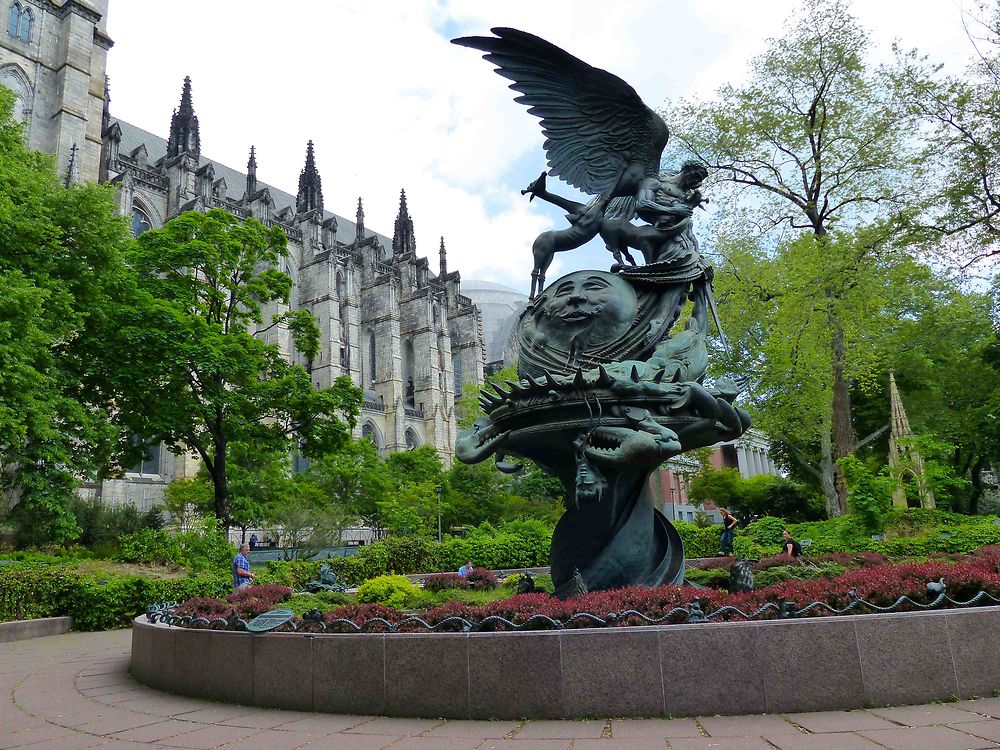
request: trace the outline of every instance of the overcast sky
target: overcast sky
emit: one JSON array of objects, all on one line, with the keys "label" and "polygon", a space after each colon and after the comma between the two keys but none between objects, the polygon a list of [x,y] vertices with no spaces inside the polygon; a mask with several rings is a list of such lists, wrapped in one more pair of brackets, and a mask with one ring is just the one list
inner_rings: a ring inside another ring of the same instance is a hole
[{"label": "overcast sky", "polygon": [[[259,179],[294,194],[308,139],[314,140],[327,209],[353,219],[358,196],[363,196],[367,227],[391,237],[401,187],[406,190],[420,255],[429,255],[436,270],[439,236],[445,236],[450,270],[460,270],[463,278],[493,280],[526,292],[530,281],[532,239],[542,230],[565,226],[560,213],[518,194],[545,167],[539,127],[477,52],[447,43],[454,36],[487,33],[492,26],[512,26],[540,35],[593,65],[607,69],[629,82],[653,109],[677,97],[709,98],[720,85],[745,79],[749,60],[783,29],[794,0],[737,0],[580,2],[439,0],[303,0],[287,4],[261,0],[111,0],[107,28],[115,43],[108,60],[113,115],[165,138],[185,74],[191,76],[204,156],[243,170],[251,143],[256,146]],[[959,0],[881,0],[855,3],[855,13],[872,34],[875,59],[888,60],[895,39],[959,70],[968,53]],[[547,278],[587,265],[607,266],[610,255],[587,248],[558,256]]]}]

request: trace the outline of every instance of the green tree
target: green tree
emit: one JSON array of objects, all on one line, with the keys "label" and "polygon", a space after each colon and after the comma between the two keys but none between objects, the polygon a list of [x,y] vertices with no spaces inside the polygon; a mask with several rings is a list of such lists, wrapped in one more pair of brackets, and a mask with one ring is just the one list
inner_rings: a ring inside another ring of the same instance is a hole
[{"label": "green tree", "polygon": [[915,50],[904,52],[897,48],[900,71],[898,85],[901,95],[916,116],[929,127],[922,158],[934,168],[930,172],[934,179],[925,194],[926,200],[914,217],[912,225],[918,236],[928,242],[932,251],[945,254],[946,261],[967,267],[1000,253],[1000,4],[982,2],[975,13],[965,15],[966,29],[970,43],[971,61],[963,75],[944,75],[942,65],[935,64]]},{"label": "green tree", "polygon": [[288,327],[303,365],[290,363],[276,345],[266,343],[253,334],[265,324],[263,308],[270,303],[287,304],[291,279],[277,269],[288,251],[281,227],[266,228],[254,219],[243,221],[219,209],[205,213],[187,212],[168,222],[164,228],[143,233],[126,260],[139,276],[137,302],[122,313],[123,322],[110,345],[131,355],[108,363],[101,375],[123,399],[116,419],[132,433],[165,443],[176,452],[195,450],[213,484],[213,512],[220,523],[227,527],[233,522],[229,482],[233,443],[252,445],[260,453],[289,453],[296,446],[307,456],[320,455],[345,445],[360,408],[361,392],[343,375],[330,388],[314,389],[307,367],[317,353],[318,337],[315,323],[305,310],[277,315],[266,325]]},{"label": "green tree", "polygon": [[363,439],[349,442],[340,451],[322,456],[312,463],[307,472],[312,481],[320,487],[327,502],[344,508],[348,514],[372,530],[374,537],[379,540],[384,538],[387,532],[387,523],[383,516],[382,505],[387,499],[393,483],[388,467],[369,440]]},{"label": "green tree", "polygon": [[709,501],[719,507],[732,510],[741,509],[746,505],[746,490],[745,483],[737,469],[725,469],[717,470],[709,467],[693,478],[691,483],[690,498],[694,503],[701,505]]},{"label": "green tree", "polygon": [[[901,327],[933,308],[944,284],[926,267],[917,263],[903,251],[884,245],[874,250],[879,234],[860,231],[853,235],[834,232],[820,239],[809,233],[769,250],[750,240],[719,245],[725,261],[715,279],[732,342],[729,352],[718,356],[723,368],[746,374],[750,383],[747,405],[758,427],[771,437],[783,462],[796,468],[795,476],[808,478],[825,494],[829,516],[845,512],[835,481],[833,429],[838,377],[862,391],[878,387],[892,358]],[[838,347],[843,346],[843,358],[838,361]]]},{"label": "green tree", "polygon": [[[80,478],[95,479],[114,438],[104,398],[81,381],[80,374],[91,352],[88,345],[94,335],[114,313],[114,300],[123,283],[122,255],[131,240],[123,219],[117,215],[110,190],[92,185],[65,187],[56,174],[52,158],[29,150],[25,145],[22,127],[13,120],[13,96],[0,86],[0,303],[0,507],[10,505],[19,543],[29,545],[72,542],[81,530],[68,506]],[[110,352],[102,352],[102,357],[119,360]]]},{"label": "green tree", "polygon": [[[811,235],[812,241],[804,246],[835,268],[844,265],[861,267],[871,263],[892,236],[892,221],[914,200],[909,185],[917,165],[909,137],[910,114],[896,99],[891,78],[867,65],[868,37],[842,1],[806,0],[788,24],[788,31],[752,62],[749,81],[741,86],[724,86],[710,103],[683,103],[667,115],[674,126],[676,146],[706,163],[715,174],[718,203],[734,207],[723,213],[723,225],[739,227],[739,234],[762,236],[777,228]],[[823,315],[823,332],[814,345],[829,348],[821,387],[829,403],[816,418],[823,433],[820,443],[822,482],[832,514],[846,512],[846,488],[836,469],[835,459],[852,454],[856,445],[851,406],[851,348],[848,340],[853,321],[842,308],[841,299],[851,280],[819,268],[809,279],[816,308],[809,310],[814,329]],[[834,225],[860,239],[858,230],[864,227],[868,236],[845,255],[830,237]],[[763,284],[758,291],[763,300],[773,300],[773,291]]]}]

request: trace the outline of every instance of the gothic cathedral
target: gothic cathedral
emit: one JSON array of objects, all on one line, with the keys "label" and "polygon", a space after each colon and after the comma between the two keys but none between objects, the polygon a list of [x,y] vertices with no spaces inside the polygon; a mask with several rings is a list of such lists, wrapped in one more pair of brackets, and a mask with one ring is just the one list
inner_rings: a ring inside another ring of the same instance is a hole
[{"label": "gothic cathedral", "polygon": [[[315,386],[326,387],[338,376],[346,373],[366,394],[355,435],[370,438],[381,451],[404,450],[428,443],[450,464],[457,432],[456,399],[465,383],[482,383],[485,354],[480,310],[461,291],[460,274],[447,268],[444,238],[440,239],[438,273],[432,273],[427,258],[417,256],[414,225],[402,190],[392,238],[366,228],[361,197],[353,221],[326,210],[313,141],[305,145],[305,158],[295,196],[256,180],[256,152],[251,145],[245,173],[203,157],[191,80],[184,78],[180,99],[164,139],[111,116],[105,69],[111,43],[105,23],[109,0],[0,0],[0,82],[15,93],[15,117],[24,123],[29,147],[56,155],[57,165],[67,181],[92,180],[118,185],[118,202],[136,234],[160,226],[183,211],[221,208],[241,218],[251,217],[285,230],[290,254],[281,270],[292,277],[293,287],[288,309],[272,304],[271,314],[301,308],[313,313],[321,329],[321,351],[310,367]],[[128,502],[147,507],[158,501],[167,482],[196,471],[196,461],[152,445],[150,459],[129,471],[124,479],[103,481],[89,492],[111,502]],[[264,326],[257,335],[278,346],[293,362],[300,358],[282,326]]]}]

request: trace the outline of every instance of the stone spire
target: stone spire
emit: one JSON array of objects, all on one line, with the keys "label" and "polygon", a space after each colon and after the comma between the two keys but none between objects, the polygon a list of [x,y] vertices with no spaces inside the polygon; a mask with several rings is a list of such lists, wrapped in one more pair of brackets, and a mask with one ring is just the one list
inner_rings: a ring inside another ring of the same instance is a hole
[{"label": "stone spire", "polygon": [[323,211],[323,200],[321,178],[316,168],[313,141],[309,140],[307,146],[306,161],[299,178],[296,206],[297,213],[304,213],[316,209],[321,215]]},{"label": "stone spire", "polygon": [[364,225],[364,213],[361,196],[358,201],[356,216],[356,241],[360,242],[364,237],[365,230]]},{"label": "stone spire", "polygon": [[64,183],[67,188],[72,184],[79,182],[79,167],[77,159],[78,153],[78,147],[75,141],[72,145]]},{"label": "stone spire", "polygon": [[167,157],[174,157],[186,152],[193,154],[196,158],[200,157],[200,139],[198,119],[194,112],[192,101],[190,77],[185,77],[182,92],[180,107],[174,111],[171,121],[170,132],[167,147]]},{"label": "stone spire", "polygon": [[443,235],[440,240],[439,255],[439,276],[443,277],[447,275],[447,268],[446,251]]},{"label": "stone spire", "polygon": [[254,195],[257,191],[257,175],[256,177],[257,164],[255,156],[255,147],[251,145],[247,168],[246,197],[248,198]]},{"label": "stone spire", "polygon": [[911,439],[913,434],[908,421],[894,377],[894,373],[890,370],[890,416],[891,430],[889,446],[889,461],[891,472],[897,483],[893,493],[893,506],[906,509],[907,501],[904,480],[907,474],[911,475],[916,485],[921,507],[926,508],[935,508],[935,500],[924,470],[922,458]]},{"label": "stone spire", "polygon": [[110,125],[110,94],[109,77],[105,74],[104,87],[104,97],[102,109],[102,134]]},{"label": "stone spire", "polygon": [[409,253],[415,253],[416,247],[412,220],[408,212],[405,190],[401,190],[399,212],[395,221],[392,247],[394,256]]}]

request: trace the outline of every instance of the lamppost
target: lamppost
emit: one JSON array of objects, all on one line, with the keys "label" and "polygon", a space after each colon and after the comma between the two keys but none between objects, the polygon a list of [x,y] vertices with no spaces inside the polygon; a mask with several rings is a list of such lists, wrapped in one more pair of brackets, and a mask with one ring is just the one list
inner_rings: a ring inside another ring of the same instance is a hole
[{"label": "lamppost", "polygon": [[438,513],[437,524],[438,527],[437,532],[437,538],[438,542],[442,542],[442,528],[441,505],[442,485],[436,485],[435,490],[437,497],[437,509]]}]

